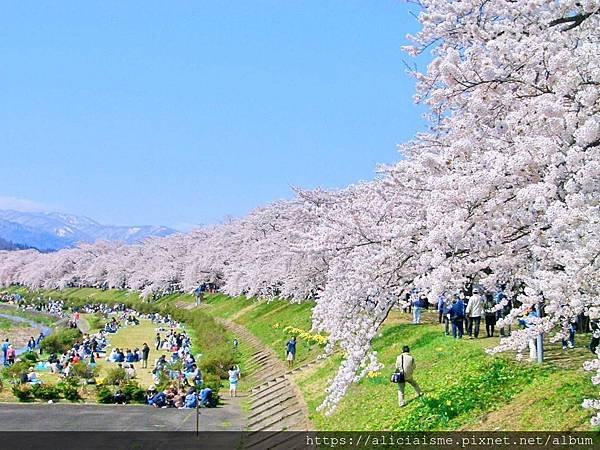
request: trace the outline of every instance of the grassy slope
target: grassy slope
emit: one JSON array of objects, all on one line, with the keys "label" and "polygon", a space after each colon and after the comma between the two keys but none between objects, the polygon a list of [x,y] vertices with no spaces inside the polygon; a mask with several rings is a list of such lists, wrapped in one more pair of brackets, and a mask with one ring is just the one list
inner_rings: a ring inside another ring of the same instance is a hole
[{"label": "grassy slope", "polygon": [[[240,298],[232,298],[218,294],[216,295],[208,295],[201,309],[214,316],[228,319],[243,325],[268,346],[274,350],[281,358],[285,359],[285,343],[290,339],[291,335],[284,332],[284,327],[291,326],[305,330],[310,330],[311,324],[310,316],[312,303],[294,304],[284,301],[275,300],[270,302]],[[297,347],[297,364],[311,360],[321,353],[321,347],[299,340]]]},{"label": "grassy slope", "polygon": [[[432,315],[425,315],[430,323],[417,326],[407,323],[407,317],[395,313],[386,323],[373,345],[385,367],[380,374],[352,386],[334,414],[328,417],[316,411],[325,394],[329,379],[334,375],[341,360],[341,356],[334,356],[296,375],[296,380],[307,401],[314,425],[320,430],[402,430],[406,429],[531,430],[588,430],[590,413],[580,407],[583,397],[597,397],[597,390],[592,386],[589,375],[581,369],[581,361],[588,357],[584,348],[588,337],[578,337],[577,350],[564,352],[554,344],[547,347],[548,362],[541,366],[517,362],[507,356],[493,357],[485,354],[484,349],[497,343],[497,339],[464,340],[456,342],[442,334]],[[232,299],[222,295],[209,295],[201,308],[213,316],[227,318],[245,326],[283,359],[283,345],[290,336],[282,331],[286,325],[309,330],[311,303],[294,305],[281,301],[264,302],[240,298]],[[404,409],[397,408],[395,387],[387,379],[402,345],[410,345],[417,362],[416,378],[427,394],[423,399],[416,399],[411,387],[407,387],[408,405]],[[99,291],[83,289],[71,289],[64,292],[68,296],[107,296],[113,298],[125,298],[127,293],[116,291]],[[320,353],[320,346],[299,342],[298,363],[311,360]],[[160,302],[180,301],[177,295]],[[243,341],[239,350],[244,353]],[[185,296],[186,303],[193,300]]]},{"label": "grassy slope", "polygon": [[[588,374],[581,369],[581,361],[587,357],[584,349],[565,353],[553,343],[547,349],[549,363],[540,366],[517,362],[508,355],[493,357],[486,354],[484,349],[497,344],[498,338],[456,341],[444,336],[432,315],[428,316],[430,323],[417,326],[408,323],[406,316],[398,313],[391,316],[374,342],[379,359],[385,366],[378,376],[367,378],[352,386],[334,414],[329,417],[315,410],[324,397],[328,381],[336,372],[342,357],[335,356],[296,375],[296,380],[307,401],[313,422],[319,430],[329,430],[479,429],[522,430],[588,430],[590,413],[580,407],[583,398],[598,396]],[[283,345],[288,338],[281,329],[289,325],[309,330],[311,304],[292,305],[281,301],[266,302],[215,295],[208,298],[203,307],[210,314],[231,319],[245,326],[283,358]],[[428,394],[424,400],[416,399],[411,387],[407,387],[408,404],[403,410],[397,407],[395,387],[387,379],[402,345],[410,345],[418,365],[417,380]],[[313,359],[319,352],[318,346],[304,347],[299,345],[299,362]],[[587,337],[578,337],[578,346],[583,347],[588,341]]]}]

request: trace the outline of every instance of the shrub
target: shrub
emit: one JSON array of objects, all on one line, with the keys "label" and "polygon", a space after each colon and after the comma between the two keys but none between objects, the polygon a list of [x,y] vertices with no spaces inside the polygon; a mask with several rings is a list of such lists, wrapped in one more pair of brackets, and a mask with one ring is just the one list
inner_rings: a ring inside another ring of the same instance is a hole
[{"label": "shrub", "polygon": [[60,398],[61,391],[57,386],[50,384],[34,384],[31,388],[31,394],[36,398],[43,400],[55,400]]},{"label": "shrub", "polygon": [[77,401],[81,400],[81,396],[79,392],[78,385],[78,381],[72,378],[68,378],[61,381],[56,385],[59,390],[64,398],[70,401]]},{"label": "shrub", "polygon": [[3,375],[9,378],[19,378],[23,373],[27,373],[28,369],[33,365],[27,361],[18,361],[3,370]]},{"label": "shrub", "polygon": [[114,367],[116,368],[109,369],[104,379],[104,385],[119,385],[124,383],[126,379],[126,373],[124,369],[120,367]]},{"label": "shrub", "polygon": [[42,340],[40,345],[43,352],[48,353],[54,353],[58,354],[70,350],[76,341],[82,337],[81,332],[77,329],[68,328],[70,329],[61,329],[56,331],[52,334]]},{"label": "shrub", "polygon": [[229,347],[225,348],[221,347],[212,348],[203,354],[203,355],[199,361],[199,365],[204,375],[205,374],[211,374],[219,376],[221,378],[227,377],[229,368],[235,364],[235,358],[233,352]]},{"label": "shrub", "polygon": [[30,386],[26,384],[17,384],[12,387],[12,393],[19,401],[24,402],[30,401],[33,397]]},{"label": "shrub", "polygon": [[28,351],[19,356],[21,360],[22,361],[26,361],[31,363],[35,363],[40,360],[36,352]]},{"label": "shrub", "polygon": [[113,403],[113,394],[111,390],[106,386],[102,385],[98,385],[97,388],[96,392],[96,396],[98,403],[105,404],[109,404]]},{"label": "shrub", "polygon": [[221,386],[221,378],[217,375],[208,374],[203,377],[203,383],[202,387],[208,387],[212,390],[213,394],[214,397],[218,396]]},{"label": "shrub", "polygon": [[138,383],[134,382],[128,382],[126,385],[122,386],[122,390],[125,396],[128,403],[132,402],[139,403],[146,403],[146,392]]},{"label": "shrub", "polygon": [[87,320],[90,326],[90,330],[92,330],[102,328],[104,319],[101,315],[97,314],[96,314],[89,316]]},{"label": "shrub", "polygon": [[85,362],[81,361],[72,365],[69,374],[70,377],[85,379],[89,379],[94,378],[97,374],[98,370],[96,367],[92,367]]}]

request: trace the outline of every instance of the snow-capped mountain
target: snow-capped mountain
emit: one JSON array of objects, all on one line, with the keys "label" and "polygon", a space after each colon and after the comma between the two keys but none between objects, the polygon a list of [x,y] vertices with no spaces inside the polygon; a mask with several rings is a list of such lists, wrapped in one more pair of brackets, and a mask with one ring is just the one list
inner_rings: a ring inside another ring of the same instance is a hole
[{"label": "snow-capped mountain", "polygon": [[37,248],[41,250],[54,250],[73,246],[80,242],[94,242],[100,239],[130,243],[138,242],[146,238],[156,236],[166,236],[177,232],[171,228],[160,226],[139,226],[129,227],[123,226],[103,225],[87,217],[53,212],[25,212],[10,210],[0,210],[0,237],[15,244]]}]

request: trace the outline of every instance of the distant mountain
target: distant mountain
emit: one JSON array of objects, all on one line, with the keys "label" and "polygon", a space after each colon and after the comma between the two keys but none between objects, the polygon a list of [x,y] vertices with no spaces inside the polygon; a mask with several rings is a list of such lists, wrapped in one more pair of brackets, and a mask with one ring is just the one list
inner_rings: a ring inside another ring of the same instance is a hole
[{"label": "distant mountain", "polygon": [[177,232],[171,228],[160,226],[137,226],[129,227],[123,226],[103,225],[87,217],[53,212],[23,212],[11,210],[0,210],[0,238],[15,244],[27,247],[32,247],[42,250],[55,250],[74,246],[80,242],[94,242],[98,240],[118,241],[129,244],[141,241],[149,237],[170,235]]}]

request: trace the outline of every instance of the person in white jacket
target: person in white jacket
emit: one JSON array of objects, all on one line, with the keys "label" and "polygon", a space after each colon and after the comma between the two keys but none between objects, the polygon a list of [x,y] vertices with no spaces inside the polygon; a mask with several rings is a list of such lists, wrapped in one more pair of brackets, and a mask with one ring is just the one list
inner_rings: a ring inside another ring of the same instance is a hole
[{"label": "person in white jacket", "polygon": [[466,310],[466,315],[470,318],[468,327],[467,331],[471,340],[473,337],[478,338],[480,327],[481,318],[484,312],[483,303],[478,291],[474,291],[474,294],[470,298]]},{"label": "person in white jacket", "polygon": [[404,373],[404,381],[399,383],[398,384],[398,403],[401,408],[405,406],[404,394],[405,388],[405,384],[408,383],[412,385],[419,397],[423,395],[423,393],[418,384],[414,378],[415,363],[414,358],[410,354],[410,350],[408,346],[403,346],[403,353],[397,357],[396,364],[396,368],[400,370]]}]

